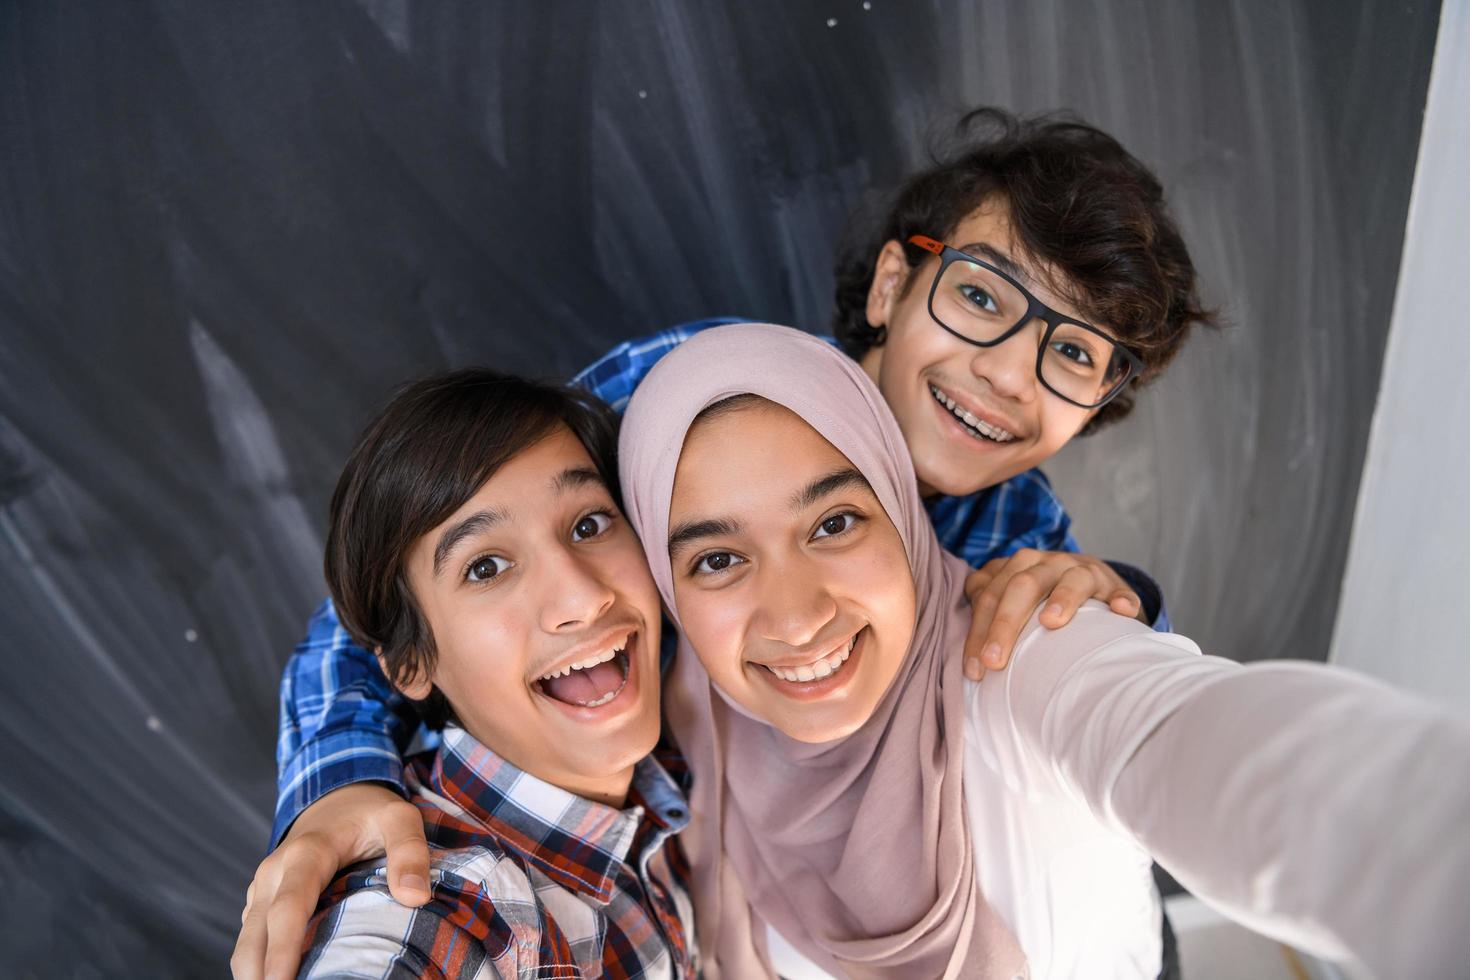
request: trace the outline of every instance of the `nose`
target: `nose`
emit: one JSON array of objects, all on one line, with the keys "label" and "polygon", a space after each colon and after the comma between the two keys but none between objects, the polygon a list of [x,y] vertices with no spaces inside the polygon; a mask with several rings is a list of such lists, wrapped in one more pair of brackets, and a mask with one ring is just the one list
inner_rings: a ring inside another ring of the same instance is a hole
[{"label": "nose", "polygon": [[806,645],[816,638],[837,615],[837,604],[823,577],[821,568],[812,562],[797,558],[775,565],[768,563],[762,572],[758,596],[759,607],[753,624],[760,639],[794,647]]},{"label": "nose", "polygon": [[972,356],[970,368],[974,377],[986,381],[999,396],[1028,403],[1036,397],[1037,384],[1036,369],[1038,348],[1045,325],[1040,319],[1033,319],[1026,327],[996,346],[987,348],[977,348]]},{"label": "nose", "polygon": [[541,627],[548,633],[571,632],[595,623],[613,606],[615,591],[587,555],[574,553],[569,547],[548,548],[541,561],[534,594],[528,599],[539,603]]}]

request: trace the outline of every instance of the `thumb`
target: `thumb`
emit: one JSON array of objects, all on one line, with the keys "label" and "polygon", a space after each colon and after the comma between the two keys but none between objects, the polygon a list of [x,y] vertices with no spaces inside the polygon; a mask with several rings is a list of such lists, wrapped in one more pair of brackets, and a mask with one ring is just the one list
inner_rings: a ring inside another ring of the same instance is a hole
[{"label": "thumb", "polygon": [[409,803],[401,802],[383,811],[378,820],[386,857],[389,888],[394,899],[403,906],[413,907],[422,905],[430,899],[429,878],[429,850],[418,808]]}]

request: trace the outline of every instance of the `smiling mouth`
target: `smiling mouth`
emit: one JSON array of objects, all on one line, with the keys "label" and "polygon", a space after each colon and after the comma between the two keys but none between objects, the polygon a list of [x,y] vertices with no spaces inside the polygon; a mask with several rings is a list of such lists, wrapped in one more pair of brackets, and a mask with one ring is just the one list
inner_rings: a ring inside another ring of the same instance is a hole
[{"label": "smiling mouth", "polygon": [[630,671],[630,664],[626,650],[632,643],[631,635],[622,648],[608,650],[538,679],[535,684],[542,694],[549,698],[575,707],[594,708],[605,705],[616,699],[626,686]]},{"label": "smiling mouth", "polygon": [[949,412],[969,434],[984,441],[1002,444],[1010,442],[1017,438],[1014,434],[980,419],[962,407],[933,384],[929,384],[928,388],[932,398]]},{"label": "smiling mouth", "polygon": [[793,683],[803,683],[826,679],[838,673],[850,658],[860,632],[853,635],[842,649],[813,663],[792,668],[767,665],[761,665],[778,679]]}]

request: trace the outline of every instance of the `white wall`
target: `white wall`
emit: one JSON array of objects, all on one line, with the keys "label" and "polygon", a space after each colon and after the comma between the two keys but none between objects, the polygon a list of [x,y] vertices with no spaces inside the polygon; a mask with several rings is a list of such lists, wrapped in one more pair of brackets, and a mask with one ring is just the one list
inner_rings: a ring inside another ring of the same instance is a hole
[{"label": "white wall", "polygon": [[1470,561],[1470,1],[1446,0],[1443,6],[1382,382],[1370,437],[1330,659],[1446,701],[1470,712]]}]

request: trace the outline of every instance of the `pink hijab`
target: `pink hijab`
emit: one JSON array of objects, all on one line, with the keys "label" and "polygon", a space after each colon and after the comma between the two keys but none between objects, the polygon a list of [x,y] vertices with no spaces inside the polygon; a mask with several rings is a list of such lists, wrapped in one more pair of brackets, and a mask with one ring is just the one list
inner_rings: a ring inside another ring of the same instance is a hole
[{"label": "pink hijab", "polygon": [[627,513],[643,542],[656,582],[676,624],[672,571],[666,547],[674,474],[688,427],[703,408],[733,395],[752,393],[784,406],[805,420],[865,475],[904,543],[915,581],[918,619],[908,657],[869,721],[853,735],[821,745],[800,743],[735,708],[713,685],[694,652],[682,638],[674,670],[664,686],[666,719],[692,770],[692,825],[682,838],[691,861],[699,947],[705,976],[743,979],[771,971],[766,951],[767,922],[821,967],[837,975],[911,977],[1012,977],[1025,971],[1025,960],[1012,934],[980,893],[962,790],[963,711],[960,651],[970,616],[963,595],[964,564],[941,550],[922,506],[904,439],[879,392],[856,364],[816,338],[784,326],[741,324],[703,331],[663,358],[636,390],[621,426],[620,471]]}]

